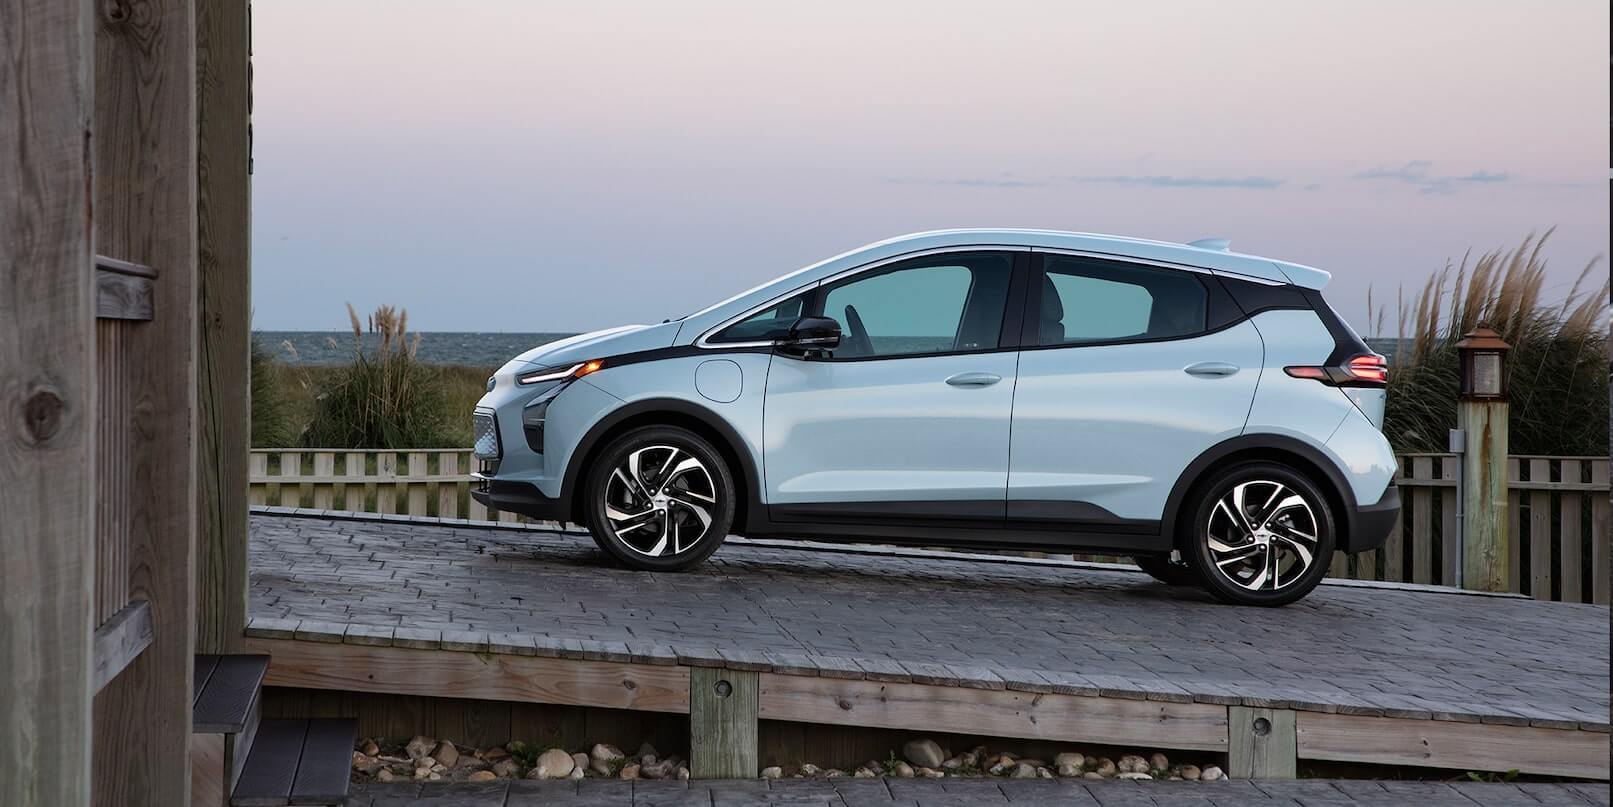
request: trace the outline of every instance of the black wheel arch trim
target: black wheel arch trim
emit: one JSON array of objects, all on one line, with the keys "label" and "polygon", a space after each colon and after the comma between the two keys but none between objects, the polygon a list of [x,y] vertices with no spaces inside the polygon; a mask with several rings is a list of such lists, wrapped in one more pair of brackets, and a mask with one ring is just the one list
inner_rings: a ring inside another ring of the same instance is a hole
[{"label": "black wheel arch trim", "polygon": [[[625,422],[637,418],[667,413],[697,421],[720,437],[724,444],[715,446],[719,451],[737,460],[739,467],[730,469],[739,485],[744,512],[748,518],[758,511],[760,475],[753,458],[736,430],[723,418],[705,406],[680,398],[652,398],[630,402],[611,411],[590,427],[572,451],[562,478],[559,498],[567,512],[566,521],[573,521],[577,514],[570,512],[579,490],[578,485],[588,459],[602,446],[603,439]],[[736,518],[735,528],[741,524]]]}]

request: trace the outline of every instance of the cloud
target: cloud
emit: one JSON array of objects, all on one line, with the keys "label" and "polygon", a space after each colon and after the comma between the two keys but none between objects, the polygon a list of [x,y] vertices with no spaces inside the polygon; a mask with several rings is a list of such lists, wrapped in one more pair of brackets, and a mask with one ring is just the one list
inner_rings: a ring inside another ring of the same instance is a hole
[{"label": "cloud", "polygon": [[1011,178],[1011,174],[1001,178],[982,179],[976,178],[890,178],[885,181],[894,184],[917,184],[937,186],[982,187],[985,188],[1015,188],[1042,187],[1052,184],[1045,180],[1031,180]]},{"label": "cloud", "polygon": [[1425,182],[1432,165],[1431,161],[1425,160],[1412,160],[1397,168],[1390,168],[1380,167],[1357,173],[1353,178],[1360,179],[1379,180],[1383,179],[1394,180],[1415,184]]},{"label": "cloud", "polygon": [[1493,184],[1511,182],[1515,179],[1510,173],[1478,170],[1465,175],[1436,175],[1432,173],[1433,163],[1428,160],[1411,160],[1397,167],[1379,167],[1356,173],[1353,178],[1363,180],[1390,180],[1417,187],[1420,194],[1454,194],[1462,184]]},{"label": "cloud", "polygon": [[1174,176],[1169,175],[1103,175],[1099,176],[1073,176],[1070,180],[1080,182],[1090,182],[1166,188],[1226,188],[1273,189],[1283,185],[1286,180],[1261,176],[1225,177]]}]

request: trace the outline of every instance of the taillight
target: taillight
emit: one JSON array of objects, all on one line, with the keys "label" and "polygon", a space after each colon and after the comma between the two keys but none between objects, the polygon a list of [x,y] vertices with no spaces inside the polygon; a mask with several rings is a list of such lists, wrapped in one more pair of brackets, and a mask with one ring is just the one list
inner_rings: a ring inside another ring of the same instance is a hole
[{"label": "taillight", "polygon": [[1388,366],[1384,356],[1373,354],[1362,354],[1350,358],[1341,366],[1290,366],[1283,369],[1291,377],[1313,379],[1332,386],[1372,387],[1383,386],[1387,384]]}]

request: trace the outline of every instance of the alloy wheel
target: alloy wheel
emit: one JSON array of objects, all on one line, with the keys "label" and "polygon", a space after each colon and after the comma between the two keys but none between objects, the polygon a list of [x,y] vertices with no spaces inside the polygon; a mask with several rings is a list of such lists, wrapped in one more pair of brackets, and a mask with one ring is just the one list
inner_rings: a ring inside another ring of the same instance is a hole
[{"label": "alloy wheel", "polygon": [[1298,491],[1280,482],[1267,479],[1256,479],[1237,484],[1217,501],[1211,510],[1206,527],[1208,547],[1215,571],[1236,586],[1252,592],[1277,592],[1298,583],[1312,567],[1318,551],[1319,522],[1311,503]]},{"label": "alloy wheel", "polygon": [[665,557],[678,555],[697,545],[710,531],[717,503],[717,488],[710,471],[697,457],[685,450],[670,445],[653,445],[630,451],[620,465],[613,469],[604,487],[604,513],[610,529],[627,549],[648,557]]}]

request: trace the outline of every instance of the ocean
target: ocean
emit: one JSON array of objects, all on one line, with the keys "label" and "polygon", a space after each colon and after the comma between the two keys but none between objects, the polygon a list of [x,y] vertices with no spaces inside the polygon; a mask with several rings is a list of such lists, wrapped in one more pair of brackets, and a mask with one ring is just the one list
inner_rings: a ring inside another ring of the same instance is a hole
[{"label": "ocean", "polygon": [[[569,333],[541,332],[421,332],[418,359],[433,364],[496,367],[530,348],[573,335]],[[345,363],[354,355],[354,337],[350,331],[255,331],[254,336],[273,357],[284,363],[302,365],[323,365]],[[1367,342],[1374,350],[1394,360],[1395,339],[1369,338]],[[377,334],[365,333],[365,350],[373,350],[379,338]]]}]

